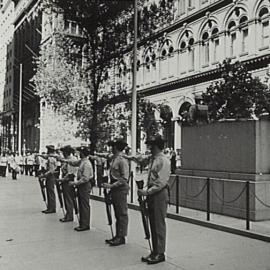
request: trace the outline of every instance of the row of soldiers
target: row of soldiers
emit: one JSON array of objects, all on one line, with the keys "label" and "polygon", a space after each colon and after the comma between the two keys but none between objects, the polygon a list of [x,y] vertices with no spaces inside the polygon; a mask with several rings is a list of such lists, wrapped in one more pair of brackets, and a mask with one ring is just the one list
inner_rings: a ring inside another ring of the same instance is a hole
[{"label": "row of soldiers", "polygon": [[[169,198],[168,182],[170,174],[170,162],[163,152],[165,142],[159,135],[148,139],[146,142],[150,149],[150,154],[146,156],[139,155],[137,156],[125,155],[124,150],[127,146],[126,142],[121,139],[116,139],[108,143],[111,149],[110,153],[96,153],[91,156],[88,147],[80,147],[76,149],[80,154],[80,158],[76,159],[73,155],[74,151],[71,146],[66,146],[61,149],[63,156],[55,153],[54,145],[47,146],[47,154],[42,156],[47,162],[47,169],[41,172],[39,176],[40,180],[44,179],[47,196],[47,209],[41,212],[45,214],[56,213],[56,204],[54,186],[61,184],[63,193],[65,209],[65,217],[59,220],[62,222],[72,222],[74,219],[74,208],[76,214],[76,193],[78,198],[79,218],[78,216],[79,226],[74,229],[78,232],[90,230],[90,193],[93,183],[94,174],[91,160],[98,160],[98,158],[104,158],[110,161],[109,181],[104,180],[102,186],[107,198],[109,193],[109,198],[114,210],[116,222],[115,221],[116,232],[111,239],[105,240],[105,243],[111,246],[119,246],[125,244],[128,231],[128,207],[127,198],[129,191],[129,178],[130,172],[129,165],[130,161],[134,161],[138,163],[148,164],[148,175],[146,187],[140,187],[137,192],[139,197],[145,200],[148,210],[147,221],[149,220],[151,235],[152,245],[150,254],[140,259],[149,264],[154,264],[165,261],[166,231],[166,225],[165,220]],[[62,173],[61,178],[56,163],[60,161],[62,165],[61,169]]]}]

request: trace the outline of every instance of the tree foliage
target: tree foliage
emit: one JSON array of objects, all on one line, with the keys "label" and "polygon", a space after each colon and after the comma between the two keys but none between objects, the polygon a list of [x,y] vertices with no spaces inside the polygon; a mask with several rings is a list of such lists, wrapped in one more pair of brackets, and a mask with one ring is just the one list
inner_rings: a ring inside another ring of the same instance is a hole
[{"label": "tree foliage", "polygon": [[232,64],[230,60],[225,60],[219,67],[222,74],[222,80],[212,83],[207,89],[206,93],[203,94],[203,101],[209,108],[209,117],[211,121],[216,121],[222,119],[257,118],[263,113],[270,111],[270,92],[267,85],[263,84],[258,78],[253,78],[251,73],[250,73],[245,65],[239,62]]},{"label": "tree foliage", "polygon": [[[38,62],[38,71],[35,80],[39,94],[54,106],[56,110],[61,110],[69,116],[76,118],[79,123],[78,135],[90,139],[93,151],[98,140],[104,135],[104,138],[109,136],[115,128],[113,122],[112,115],[114,115],[114,120],[121,124],[120,130],[126,130],[127,125],[122,124],[130,118],[126,112],[125,121],[122,114],[115,115],[117,103],[125,101],[130,103],[129,91],[126,87],[116,88],[106,91],[102,91],[102,86],[106,80],[111,79],[107,72],[115,66],[122,65],[123,72],[131,74],[133,65],[132,61],[125,61],[127,55],[131,60],[134,31],[134,12],[133,1],[99,0],[43,0],[44,11],[49,15],[60,13],[64,15],[64,19],[74,21],[79,24],[83,35],[83,44],[65,46],[67,41],[59,39],[59,48],[60,64],[49,71],[47,62],[55,52],[53,48],[50,56],[43,53]],[[162,0],[149,3],[145,6],[145,1],[139,0],[139,38],[142,39],[150,35],[160,27],[172,22],[174,0]],[[74,65],[71,58],[73,49],[85,55],[86,60],[84,66]],[[155,106],[141,100],[145,105],[145,115],[150,116],[148,109]],[[153,122],[139,120],[138,126],[146,126]],[[130,105],[126,105],[126,110],[130,109]],[[152,128],[153,124],[146,128]]]}]

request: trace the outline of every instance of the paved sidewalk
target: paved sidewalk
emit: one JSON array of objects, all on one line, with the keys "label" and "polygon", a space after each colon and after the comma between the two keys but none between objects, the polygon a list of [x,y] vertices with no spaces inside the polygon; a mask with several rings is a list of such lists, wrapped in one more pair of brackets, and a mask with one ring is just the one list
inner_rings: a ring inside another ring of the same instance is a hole
[{"label": "paved sidewalk", "polygon": [[73,230],[75,223],[62,224],[57,220],[63,215],[59,209],[57,214],[45,215],[40,212],[44,207],[42,202],[38,182],[32,177],[24,177],[17,181],[0,178],[0,270],[63,270],[75,269],[79,270],[90,269],[101,270],[110,269],[115,270],[156,269],[169,270],[173,269],[202,270],[212,269],[217,270],[270,270],[270,244],[255,240],[173,220],[167,220],[168,228],[167,262],[154,266],[149,266],[140,262],[140,256],[148,253],[147,243],[143,238],[143,232],[139,212],[130,210],[130,221],[129,236],[127,245],[119,247],[109,247],[104,244],[104,239],[109,237],[109,228],[106,223],[105,209],[103,203],[92,201],[92,227],[91,231],[78,233]]}]

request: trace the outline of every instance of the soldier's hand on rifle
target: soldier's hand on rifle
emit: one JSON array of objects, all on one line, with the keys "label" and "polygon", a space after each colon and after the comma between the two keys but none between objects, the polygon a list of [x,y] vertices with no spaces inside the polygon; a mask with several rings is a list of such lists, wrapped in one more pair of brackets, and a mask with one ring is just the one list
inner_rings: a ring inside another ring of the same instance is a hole
[{"label": "soldier's hand on rifle", "polygon": [[102,187],[106,189],[110,189],[112,186],[112,185],[108,183],[104,183],[103,185],[102,183]]},{"label": "soldier's hand on rifle", "polygon": [[142,189],[138,189],[137,192],[138,196],[147,196],[148,195],[147,191]]}]

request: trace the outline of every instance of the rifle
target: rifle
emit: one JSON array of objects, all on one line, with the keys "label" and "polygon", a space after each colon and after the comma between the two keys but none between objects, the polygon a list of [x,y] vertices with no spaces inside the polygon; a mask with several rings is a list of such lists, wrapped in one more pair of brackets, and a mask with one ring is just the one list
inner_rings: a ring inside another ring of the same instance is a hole
[{"label": "rifle", "polygon": [[57,179],[55,183],[56,183],[56,185],[57,193],[61,209],[62,209],[64,216],[65,216],[64,206],[63,201],[62,193],[63,193],[61,185],[59,181]]},{"label": "rifle", "polygon": [[[114,235],[112,226],[112,222],[111,207],[111,203],[112,205],[111,199],[110,192],[108,193],[105,187],[103,190],[105,202],[106,207],[106,211],[108,222],[108,224],[110,227],[112,238],[114,238]],[[106,177],[103,177],[102,182],[104,183],[108,183],[108,176],[104,176]]]},{"label": "rifle", "polygon": [[79,213],[77,199],[77,192],[76,187],[71,187],[72,189],[73,194],[72,195],[73,204],[75,212],[75,214],[77,217],[78,223],[80,223]]},{"label": "rifle", "polygon": [[[144,200],[142,196],[138,196],[138,201],[139,203],[142,220],[145,234],[145,239],[147,239],[149,244],[149,247],[152,254],[152,248],[150,240],[151,236],[150,235],[149,225],[148,218],[147,208],[146,204],[146,200]],[[136,182],[138,189],[143,189],[144,184],[143,180],[139,181],[136,181]]]},{"label": "rifle", "polygon": [[38,177],[38,179],[39,183],[42,196],[44,202],[46,206],[47,209],[48,207],[46,198],[45,189],[44,191],[45,187],[45,182],[46,178],[42,178]]}]

